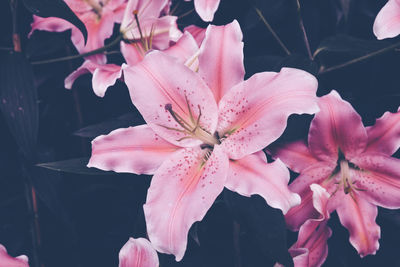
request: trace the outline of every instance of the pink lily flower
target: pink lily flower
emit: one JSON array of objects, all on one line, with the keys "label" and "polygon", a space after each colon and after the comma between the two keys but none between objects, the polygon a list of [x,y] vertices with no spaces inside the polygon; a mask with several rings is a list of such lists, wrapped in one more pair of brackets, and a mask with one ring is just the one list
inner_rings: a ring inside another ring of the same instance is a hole
[{"label": "pink lily flower", "polygon": [[6,248],[2,245],[0,243],[0,266],[9,267],[29,267],[28,258],[27,256],[23,255],[19,256],[15,258],[9,255],[7,252]]},{"label": "pink lily flower", "polygon": [[[173,16],[164,16],[160,17],[160,15],[168,4],[168,0],[153,0],[147,1],[129,0],[126,6],[120,30],[123,35],[125,40],[120,42],[121,51],[128,65],[133,65],[142,60],[146,53],[153,49],[159,49],[164,50],[168,53],[170,42],[174,42],[179,41],[175,45],[184,49],[193,51],[198,49],[197,45],[188,40],[193,37],[185,36],[181,38],[182,34],[179,30],[176,23],[177,17]],[[98,63],[98,62],[86,60],[81,66],[67,77],[65,81],[65,88],[71,89],[74,81],[81,75],[85,73],[93,73],[92,84],[93,90],[97,96],[103,97],[108,87],[114,85],[117,79],[120,79],[122,75],[122,67],[114,64],[105,64],[105,62]],[[192,51],[190,55],[179,55],[185,60],[194,54]],[[171,50],[177,50],[176,48]]]},{"label": "pink lily flower", "polygon": [[332,233],[331,229],[327,226],[327,222],[330,216],[327,208],[327,204],[330,196],[328,192],[322,187],[316,184],[312,184],[310,188],[313,194],[312,198],[313,200],[313,207],[315,211],[315,216],[305,222],[300,228],[297,242],[290,247],[289,251],[294,261],[295,267],[320,267],[325,261],[328,254],[328,248],[327,241]]},{"label": "pink lily flower", "polygon": [[202,43],[205,37],[205,35],[206,29],[204,28],[199,27],[194,25],[190,25],[186,27],[185,26],[184,31],[188,31],[195,39],[199,47]]},{"label": "pink lily flower", "polygon": [[301,196],[302,202],[299,206],[292,208],[286,215],[287,224],[290,229],[297,230],[309,218],[313,216],[312,193],[308,185],[315,183],[325,188],[331,196],[329,200],[329,212],[336,210],[342,224],[349,230],[351,243],[362,257],[371,254],[375,254],[379,247],[380,229],[375,222],[378,210],[377,206],[392,209],[400,208],[400,160],[390,156],[400,147],[400,112],[394,113],[387,112],[371,127],[364,127],[361,118],[349,103],[343,100],[335,90],[321,98],[319,104],[321,111],[316,114],[311,124],[308,139],[308,146],[302,141],[291,143],[272,151],[273,155],[280,158],[292,170],[300,173],[299,177],[292,182],[289,188]]},{"label": "pink lily flower", "polygon": [[279,73],[271,72],[259,73],[244,81],[243,51],[242,34],[238,23],[235,21],[225,26],[209,26],[199,54],[199,71],[195,72],[173,58],[159,51],[150,52],[140,63],[124,69],[124,76],[133,102],[148,124],[114,131],[108,135],[97,137],[92,143],[92,155],[87,167],[141,174],[154,174],[144,207],[148,235],[155,249],[163,253],[175,254],[177,261],[181,260],[185,253],[189,228],[194,222],[202,219],[224,187],[246,196],[260,194],[270,206],[281,209],[285,213],[300,202],[299,197],[288,190],[289,173],[280,160],[268,164],[262,149],[278,138],[284,131],[288,116],[292,114],[314,113],[318,110],[315,93],[318,85],[315,77],[301,70],[285,68]]},{"label": "pink lily flower", "polygon": [[400,0],[389,0],[385,6],[381,10],[378,14],[376,18],[374,23],[373,28],[374,33],[379,40],[389,38],[395,37],[400,34]]},{"label": "pink lily flower", "polygon": [[121,249],[119,253],[119,267],[159,267],[159,261],[157,253],[150,243],[147,239],[141,238],[133,239],[135,238],[130,238],[127,242]]},{"label": "pink lily flower", "polygon": [[204,21],[208,22],[213,20],[215,12],[217,11],[220,1],[221,0],[194,0],[194,4],[195,8],[196,11],[203,21]]},{"label": "pink lily flower", "polygon": [[[36,30],[41,30],[55,32],[62,32],[71,29],[71,40],[79,53],[85,53],[99,48],[104,46],[104,41],[112,35],[113,31],[114,23],[121,23],[127,0],[65,0],[66,3],[70,8],[86,26],[88,33],[87,43],[85,44],[83,35],[74,25],[67,21],[56,17],[42,18],[34,15],[34,20],[31,26],[31,30],[29,36]],[[94,62],[100,64],[106,64],[106,56],[102,54],[97,54],[87,57]]]}]

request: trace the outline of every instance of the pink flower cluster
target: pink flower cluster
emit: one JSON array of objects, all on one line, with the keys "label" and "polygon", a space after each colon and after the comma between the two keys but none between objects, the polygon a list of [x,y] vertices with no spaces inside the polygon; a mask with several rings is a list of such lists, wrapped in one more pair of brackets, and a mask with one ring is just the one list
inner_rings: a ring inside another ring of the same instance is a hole
[{"label": "pink flower cluster", "polygon": [[[145,266],[159,266],[156,251],[175,255],[177,262],[185,255],[188,232],[193,223],[201,220],[225,187],[244,196],[261,195],[271,207],[283,210],[289,228],[299,232],[298,240],[289,250],[297,266],[321,266],[328,254],[327,240],[332,234],[327,224],[331,213],[336,211],[343,226],[349,230],[351,243],[362,257],[376,252],[379,248],[380,228],[375,222],[379,206],[392,209],[400,208],[400,160],[392,156],[400,146],[400,113],[385,113],[373,126],[365,127],[361,118],[350,104],[342,99],[335,90],[319,99],[316,95],[318,84],[316,78],[304,71],[285,67],[279,72],[261,72],[244,81],[242,32],[237,21],[224,26],[208,26],[206,30],[191,26],[182,34],[176,24],[176,17],[169,15],[169,3],[165,0],[92,0],[88,1],[64,0],[85,24],[88,30],[88,42],[84,43],[83,36],[75,26],[59,18],[34,18],[31,30],[64,31],[71,28],[71,40],[81,54],[104,46],[104,41],[111,36],[114,23],[120,23],[121,42],[120,47],[126,63],[121,66],[108,64],[105,54],[87,55],[84,63],[65,80],[66,87],[71,88],[73,81],[81,74],[87,72],[93,73],[93,90],[99,96],[104,96],[107,88],[122,77],[127,86],[132,102],[142,115],[147,124],[117,130],[93,140],[91,157],[88,166],[118,172],[153,175],[144,209],[149,240],[131,238],[120,251],[120,267]],[[302,141],[266,148],[276,161],[268,163],[263,149],[279,138],[285,129],[288,117],[292,114],[316,114],[311,124],[307,143]],[[391,37],[400,34],[400,0],[390,0],[377,17],[374,30],[379,39]],[[195,8],[204,21],[211,21],[220,1],[212,0],[194,0]],[[301,174],[288,186],[290,176],[287,167]]]}]

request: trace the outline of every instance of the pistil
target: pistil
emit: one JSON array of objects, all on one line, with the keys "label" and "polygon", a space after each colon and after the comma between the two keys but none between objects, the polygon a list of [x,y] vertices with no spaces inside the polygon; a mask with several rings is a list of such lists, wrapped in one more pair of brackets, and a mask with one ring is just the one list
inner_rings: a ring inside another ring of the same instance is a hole
[{"label": "pistil", "polygon": [[[220,141],[214,136],[203,128],[200,124],[200,119],[202,114],[201,112],[201,108],[198,104],[199,116],[195,119],[191,110],[189,104],[188,105],[190,120],[190,122],[188,122],[172,109],[172,104],[166,104],[165,109],[170,113],[172,117],[184,130],[170,127],[164,127],[170,130],[174,130],[189,135],[178,140],[178,141],[183,140],[189,138],[193,138],[201,140],[205,144],[212,147],[217,144],[220,144]],[[187,97],[186,99],[187,103],[188,103]]]}]

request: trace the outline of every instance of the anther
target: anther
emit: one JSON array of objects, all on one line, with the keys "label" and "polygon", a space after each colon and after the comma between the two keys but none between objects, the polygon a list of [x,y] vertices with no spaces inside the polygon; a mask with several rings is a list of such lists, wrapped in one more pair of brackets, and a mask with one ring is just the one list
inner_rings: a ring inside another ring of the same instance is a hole
[{"label": "anther", "polygon": [[164,109],[170,112],[172,112],[172,104],[168,103],[169,104],[166,104],[164,108],[166,108]]}]

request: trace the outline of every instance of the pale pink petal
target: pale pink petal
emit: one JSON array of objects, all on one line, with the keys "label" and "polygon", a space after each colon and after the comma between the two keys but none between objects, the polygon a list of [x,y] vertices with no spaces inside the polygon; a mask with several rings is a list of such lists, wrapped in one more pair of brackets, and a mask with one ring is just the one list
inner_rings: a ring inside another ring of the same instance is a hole
[{"label": "pale pink petal", "polygon": [[128,31],[124,33],[126,39],[133,40],[139,40],[142,38],[147,39],[150,44],[149,38],[151,37],[152,48],[163,50],[169,47],[171,41],[177,41],[181,37],[182,33],[178,30],[176,22],[177,17],[173,16],[166,16],[159,18],[151,18],[143,19],[140,23],[140,32],[138,27],[133,27]]},{"label": "pale pink petal", "polygon": [[218,103],[225,93],[235,85],[243,81],[245,72],[244,70],[242,33],[238,22],[235,20],[231,23],[224,26],[219,26],[209,25],[206,31],[205,38],[200,48],[199,63],[199,75],[202,77],[213,92],[217,103]]},{"label": "pale pink petal", "polygon": [[[125,10],[127,4],[126,2],[128,1],[124,0],[109,0],[108,2],[107,0],[105,7],[104,5],[103,10],[105,9],[107,12],[111,11],[109,12],[119,13],[118,11],[121,9]],[[123,13],[122,13],[120,18],[118,18],[119,22],[121,22],[122,21],[122,17]],[[117,15],[120,16],[120,14]]]},{"label": "pale pink petal", "polygon": [[381,118],[377,119],[375,125],[367,128],[368,139],[368,143],[366,151],[370,153],[383,153],[389,156],[393,154],[397,151],[400,146],[400,112],[392,113],[386,112]]},{"label": "pale pink petal", "polygon": [[2,245],[0,243],[0,266],[9,267],[29,267],[28,258],[24,255],[14,258],[10,256],[7,252],[6,248]]},{"label": "pale pink petal", "polygon": [[161,138],[146,125],[142,125],[123,129],[113,130],[110,134],[100,136],[92,141],[92,154],[87,167],[93,167],[107,171],[111,170],[117,172],[141,174],[154,174],[161,164],[180,148],[167,142]]},{"label": "pale pink petal", "polygon": [[207,22],[212,21],[214,17],[214,13],[217,11],[220,1],[221,0],[194,0],[194,5],[197,13],[198,13],[202,20]]},{"label": "pale pink petal", "polygon": [[[329,214],[327,210],[327,203],[330,196],[324,188],[316,184],[312,184],[310,187],[313,193],[313,204],[314,208],[319,214],[315,217],[309,219],[302,225],[299,232],[297,241],[289,250],[294,260],[296,267],[304,267],[302,266],[312,267],[321,266],[326,259],[328,252],[327,240],[331,235],[331,230],[327,225],[327,221],[329,218]],[[300,265],[303,263],[307,263],[307,265]]]},{"label": "pale pink petal", "polygon": [[268,147],[268,152],[271,153],[274,158],[279,158],[292,170],[299,173],[303,170],[314,164],[318,162],[318,161],[310,152],[307,146],[304,141],[296,141],[288,144],[272,146]]},{"label": "pale pink petal", "polygon": [[379,40],[389,38],[395,37],[400,34],[400,1],[396,0],[389,0],[387,4],[381,9],[376,18],[374,23],[373,28],[374,33]]},{"label": "pale pink petal", "polygon": [[69,22],[63,19],[54,17],[43,18],[34,15],[33,17],[33,21],[31,24],[31,30],[28,36],[30,37],[35,30],[49,31],[52,32],[62,32],[71,29],[76,26],[74,26]]},{"label": "pale pink petal", "polygon": [[378,211],[377,207],[364,199],[354,190],[348,194],[344,194],[344,190],[338,190],[334,196],[335,200],[331,200],[329,204],[334,203],[337,212],[341,223],[344,226],[348,229],[350,236],[350,242],[353,246],[357,250],[361,257],[372,254],[375,254],[379,248],[380,228],[375,221]]},{"label": "pale pink petal", "polygon": [[147,194],[147,199],[144,208],[148,235],[150,240],[155,248],[162,253],[174,254],[178,262],[183,258],[186,249],[188,232],[191,226],[194,222],[202,220],[206,213],[217,197],[223,190],[228,172],[229,164],[227,156],[222,150],[220,146],[216,145],[210,157],[206,161],[205,158],[207,151],[198,147],[182,149],[165,161],[157,171],[153,178]]},{"label": "pale pink petal", "polygon": [[96,95],[100,97],[104,97],[106,91],[109,86],[111,86],[115,84],[116,80],[120,78],[122,74],[122,70],[120,66],[113,64],[105,64],[98,68],[93,72],[92,85],[93,83],[93,89]]},{"label": "pale pink petal", "polygon": [[71,89],[74,82],[77,78],[84,74],[88,73],[92,73],[94,72],[96,68],[100,67],[102,65],[93,62],[89,60],[85,60],[84,63],[69,75],[66,78],[64,82],[64,85],[66,89]]},{"label": "pale pink petal", "polygon": [[121,41],[120,46],[121,52],[127,64],[131,66],[134,65],[139,62],[144,58],[146,52],[144,50],[141,44],[139,43],[133,44],[129,44]]},{"label": "pale pink petal", "polygon": [[138,27],[134,16],[134,12],[137,12],[138,19],[140,25],[143,20],[150,18],[154,19],[159,17],[161,11],[167,4],[168,0],[129,0],[126,6],[125,11],[121,25],[121,31],[124,32],[129,31],[133,27]]},{"label": "pale pink petal", "polygon": [[147,239],[141,238],[133,239],[135,238],[130,238],[127,242],[121,249],[119,253],[119,267],[159,267],[159,262],[157,253],[150,243]]},{"label": "pale pink petal", "polygon": [[359,195],[367,199],[372,203],[386,208],[395,209],[400,208],[400,159],[387,156],[383,154],[364,154],[352,160],[352,162],[362,169],[353,172],[354,177],[352,181],[356,181],[355,187],[364,190],[359,192]]},{"label": "pale pink petal", "polygon": [[[178,61],[184,63],[190,59],[198,53],[199,48],[196,42],[192,36],[189,32],[185,32],[182,36],[178,41],[178,42],[173,45],[164,51],[165,53],[178,59]],[[198,65],[198,62],[197,64],[194,65]]]},{"label": "pale pink petal", "polygon": [[205,37],[206,29],[207,28],[203,28],[193,25],[191,25],[184,28],[184,31],[187,31],[193,36],[197,43],[199,47],[200,47]]},{"label": "pale pink petal", "polygon": [[285,217],[288,228],[292,230],[297,231],[300,227],[307,219],[312,218],[318,215],[320,213],[316,213],[313,203],[313,195],[310,189],[310,184],[319,184],[325,188],[329,188],[335,181],[334,177],[332,177],[335,168],[335,164],[330,165],[321,162],[310,166],[310,167],[303,170],[299,177],[298,177],[289,185],[289,189],[294,192],[300,195],[301,199],[301,204],[289,210]]},{"label": "pale pink petal", "polygon": [[292,207],[300,204],[300,196],[288,190],[288,184],[290,177],[289,171],[283,163],[279,159],[272,163],[268,164],[264,152],[261,151],[254,154],[249,155],[239,160],[231,160],[229,166],[229,172],[227,181],[225,185],[227,188],[240,194],[246,196],[257,194],[263,197],[270,207],[281,209],[284,214]]},{"label": "pale pink petal", "polygon": [[[85,44],[83,36],[79,30],[75,26],[72,30],[71,35],[71,39],[77,49],[81,54],[95,50],[104,46],[104,41],[112,35],[114,26],[114,14],[111,12],[107,12],[103,13],[100,20],[99,20],[97,15],[93,12],[88,12],[79,16],[79,17],[85,25],[87,29],[88,33],[88,38],[86,44]],[[100,64],[106,64],[106,58],[104,54],[97,54],[87,57],[93,61]]]},{"label": "pale pink petal", "polygon": [[339,148],[346,158],[346,159],[350,159],[364,151],[367,141],[367,134],[362,122],[361,118],[348,101],[344,101],[336,91],[332,91],[331,93],[320,98],[319,102],[320,110],[315,116],[311,123],[308,139],[309,148],[312,154],[318,159],[332,162],[336,162],[338,158]]},{"label": "pale pink petal", "polygon": [[190,113],[195,121],[199,116],[199,107],[201,110],[200,123],[201,127],[213,134],[216,128],[218,113],[217,106],[210,90],[199,76],[174,58],[167,55],[159,51],[153,51],[146,56],[144,60],[134,66],[131,66],[124,69],[124,78],[129,90],[132,101],[152,129],[169,142],[181,146],[190,146],[199,145],[205,141],[192,138],[182,139],[182,138],[191,136],[189,134],[169,129],[165,127],[183,129],[171,116],[170,112],[166,110],[166,104],[187,122],[192,125]]},{"label": "pale pink petal", "polygon": [[316,92],[318,86],[317,81],[314,76],[304,71],[290,68],[283,68],[279,73],[271,72],[265,72],[256,74],[246,81],[238,84],[226,93],[221,100],[219,104],[219,121],[218,128],[219,136],[226,138],[222,144],[232,159],[238,159],[262,149],[277,139],[283,132],[286,127],[288,117],[292,114],[312,114],[318,111]]},{"label": "pale pink petal", "polygon": [[71,0],[64,0],[69,7],[70,7],[73,12],[77,14],[78,13],[82,13],[87,12],[92,10],[92,8],[88,3],[87,1]]}]

